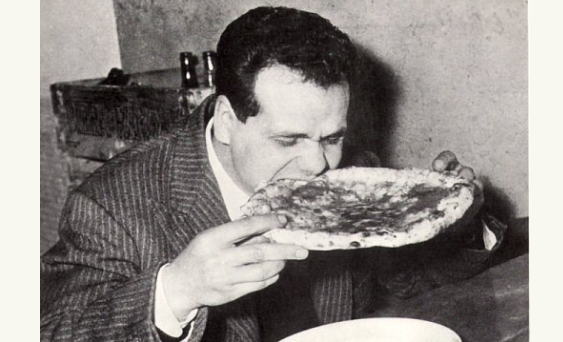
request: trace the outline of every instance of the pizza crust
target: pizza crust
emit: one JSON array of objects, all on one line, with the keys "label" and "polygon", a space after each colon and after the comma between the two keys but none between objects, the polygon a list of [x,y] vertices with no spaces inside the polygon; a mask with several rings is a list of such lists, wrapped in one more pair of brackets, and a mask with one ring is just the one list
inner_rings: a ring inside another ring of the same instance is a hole
[{"label": "pizza crust", "polygon": [[[286,215],[290,221],[285,228],[271,230],[264,235],[272,240],[279,243],[299,245],[312,250],[326,250],[368,248],[376,246],[385,247],[398,247],[429,240],[460,219],[473,203],[474,186],[472,182],[453,175],[426,170],[412,169],[397,170],[382,168],[348,168],[329,171],[323,175],[309,182],[300,180],[281,180],[268,184],[253,195],[242,210],[247,216],[259,215],[273,212]],[[431,207],[413,211],[411,201],[416,206],[417,199],[407,198],[417,186],[426,189],[442,189],[447,196],[440,197]],[[347,206],[346,196],[350,197],[350,209],[354,210],[354,196],[356,196],[363,209],[373,201],[376,212],[368,214],[360,213],[361,220],[343,220],[343,207]],[[400,218],[400,226],[380,223],[378,227],[370,222],[378,215],[383,216],[388,215],[385,209],[375,208],[382,205],[388,205],[396,211],[395,215]],[[329,191],[321,193],[325,186],[328,189],[347,189],[348,193],[334,195]],[[308,200],[309,194],[300,190],[319,191]],[[330,206],[330,201],[337,201],[338,206]],[[334,230],[334,221],[342,226]],[[292,203],[303,202],[293,208]],[[366,226],[359,231],[356,226]]]}]

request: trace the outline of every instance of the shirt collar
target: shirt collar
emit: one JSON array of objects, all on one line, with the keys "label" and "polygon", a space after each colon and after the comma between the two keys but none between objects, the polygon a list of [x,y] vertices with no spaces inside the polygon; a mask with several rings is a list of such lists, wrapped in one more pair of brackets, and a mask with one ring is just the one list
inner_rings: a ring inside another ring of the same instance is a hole
[{"label": "shirt collar", "polygon": [[207,125],[205,133],[206,144],[207,152],[212,171],[216,178],[220,189],[221,194],[228,212],[230,219],[233,220],[240,218],[243,214],[241,207],[248,201],[249,197],[243,190],[239,188],[228,174],[219,160],[214,149],[212,141],[212,131],[214,118],[211,118]]}]

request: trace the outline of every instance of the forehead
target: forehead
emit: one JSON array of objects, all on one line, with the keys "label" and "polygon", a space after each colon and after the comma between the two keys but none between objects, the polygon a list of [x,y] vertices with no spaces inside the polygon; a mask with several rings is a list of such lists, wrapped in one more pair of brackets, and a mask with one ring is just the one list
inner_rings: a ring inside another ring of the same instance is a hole
[{"label": "forehead", "polygon": [[346,126],[346,117],[349,101],[349,88],[347,84],[341,84],[333,85],[325,89],[311,82],[304,82],[301,75],[287,67],[278,65],[274,65],[261,71],[257,76],[254,89],[256,99],[260,107],[259,114],[255,117],[250,117],[249,121],[253,119],[262,125],[264,129],[272,131],[286,130],[307,132],[316,135],[338,130]]}]

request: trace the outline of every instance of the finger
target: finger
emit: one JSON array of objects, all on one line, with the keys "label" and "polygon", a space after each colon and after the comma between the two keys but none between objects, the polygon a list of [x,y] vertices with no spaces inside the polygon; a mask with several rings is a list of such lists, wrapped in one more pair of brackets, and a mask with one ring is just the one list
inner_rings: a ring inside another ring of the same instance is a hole
[{"label": "finger", "polygon": [[478,179],[474,179],[472,180],[476,187],[477,188],[476,191],[481,194],[484,192],[484,186],[482,182]]},{"label": "finger", "polygon": [[454,174],[459,176],[459,173],[464,167],[461,163],[457,162],[457,163],[453,169],[452,168],[448,169],[454,173]]},{"label": "finger", "polygon": [[217,244],[224,246],[228,246],[255,235],[258,235],[275,228],[282,228],[287,222],[286,216],[278,216],[271,214],[267,215],[263,215],[243,218],[209,230],[207,232],[208,238],[215,240]]},{"label": "finger", "polygon": [[266,280],[257,282],[243,283],[233,285],[232,289],[233,297],[239,298],[247,294],[259,291],[275,283],[279,278],[279,274],[277,274],[272,277]]},{"label": "finger", "polygon": [[287,244],[267,243],[244,246],[240,246],[226,250],[223,256],[224,259],[228,265],[237,266],[254,263],[258,263],[266,261],[295,260],[302,260],[308,257],[308,250],[302,247]]},{"label": "finger", "polygon": [[469,180],[474,180],[475,178],[475,174],[473,169],[469,167],[462,166],[459,171],[457,175],[462,178]]},{"label": "finger", "polygon": [[233,268],[229,279],[232,284],[248,283],[264,281],[280,273],[285,265],[285,261],[269,261],[265,262],[253,264]]},{"label": "finger", "polygon": [[483,184],[480,180],[476,179],[472,181],[475,186],[473,195],[474,197],[474,205],[478,208],[480,208],[484,202],[484,189]]},{"label": "finger", "polygon": [[436,158],[433,162],[432,166],[434,170],[440,172],[454,169],[457,165],[458,163],[456,155],[453,152],[449,151],[442,151]]},{"label": "finger", "polygon": [[237,245],[239,246],[243,246],[256,244],[269,243],[270,241],[271,240],[262,235],[257,235],[259,236],[254,236],[242,241]]}]

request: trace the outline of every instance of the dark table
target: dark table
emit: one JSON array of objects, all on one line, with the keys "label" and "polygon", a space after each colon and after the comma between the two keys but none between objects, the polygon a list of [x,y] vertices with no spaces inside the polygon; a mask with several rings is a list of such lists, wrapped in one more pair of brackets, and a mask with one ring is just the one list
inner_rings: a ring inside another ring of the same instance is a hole
[{"label": "dark table", "polygon": [[528,253],[500,263],[486,271],[468,280],[444,286],[390,307],[378,310],[368,316],[373,317],[405,317],[422,319],[438,323],[448,327],[457,332],[464,342],[516,342],[529,341],[529,290]]}]

